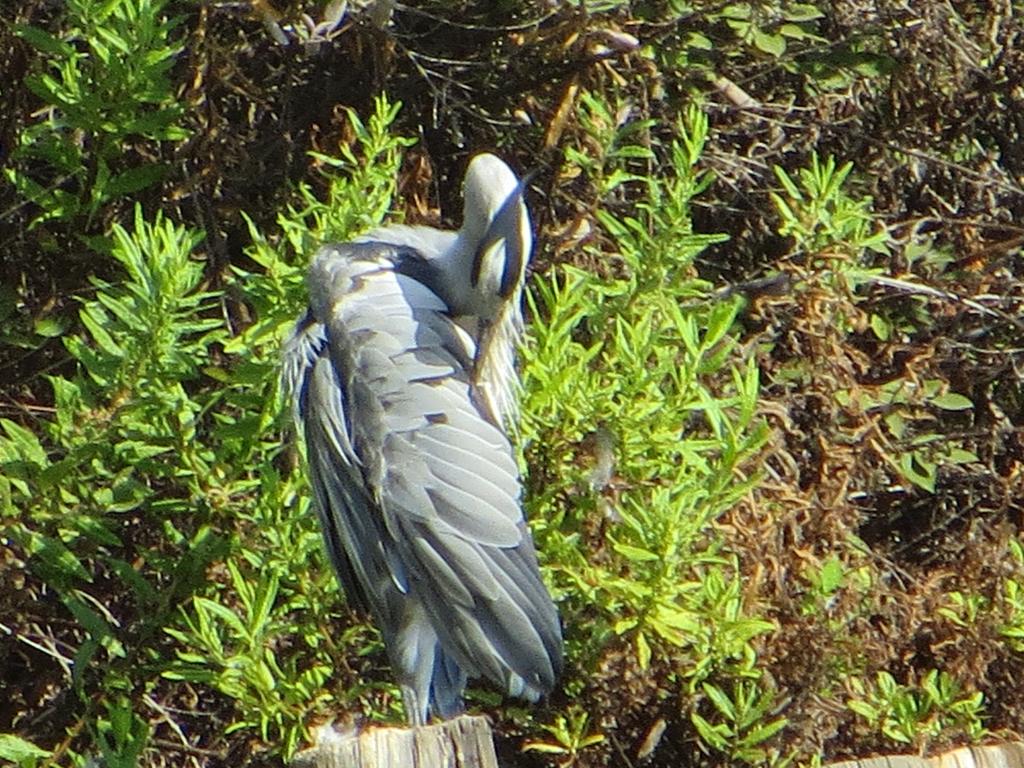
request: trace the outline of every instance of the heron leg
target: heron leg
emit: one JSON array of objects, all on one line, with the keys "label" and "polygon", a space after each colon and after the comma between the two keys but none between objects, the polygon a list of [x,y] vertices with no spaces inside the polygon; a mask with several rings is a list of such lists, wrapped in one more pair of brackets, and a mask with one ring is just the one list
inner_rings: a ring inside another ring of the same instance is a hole
[{"label": "heron leg", "polygon": [[415,727],[426,725],[427,720],[428,700],[427,696],[421,696],[413,686],[403,684],[400,686],[403,704],[407,720],[410,726]]},{"label": "heron leg", "polygon": [[436,715],[444,719],[449,719],[461,714],[464,710],[463,695],[467,680],[467,675],[459,666],[442,648],[438,647],[435,653],[434,667],[430,690],[431,708]]}]

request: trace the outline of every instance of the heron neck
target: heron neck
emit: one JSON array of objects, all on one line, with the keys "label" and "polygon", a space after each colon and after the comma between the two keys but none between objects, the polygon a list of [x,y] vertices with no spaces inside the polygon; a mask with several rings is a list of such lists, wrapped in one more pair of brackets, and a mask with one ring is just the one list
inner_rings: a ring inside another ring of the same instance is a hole
[{"label": "heron neck", "polygon": [[452,246],[444,256],[444,271],[453,278],[449,281],[452,286],[461,285],[465,288],[445,300],[456,314],[467,314],[480,315],[486,313],[491,307],[496,291],[493,287],[492,265],[486,263],[482,265],[478,283],[474,286],[470,284],[474,264],[485,230],[477,224],[463,225]]}]

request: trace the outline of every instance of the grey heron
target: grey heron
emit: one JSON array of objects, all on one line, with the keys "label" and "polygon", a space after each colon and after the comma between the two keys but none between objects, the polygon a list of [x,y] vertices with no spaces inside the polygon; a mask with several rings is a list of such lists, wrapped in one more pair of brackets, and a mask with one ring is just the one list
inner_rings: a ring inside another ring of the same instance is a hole
[{"label": "grey heron", "polygon": [[458,232],[406,226],[384,226],[348,243],[323,246],[314,257],[307,277],[310,305],[286,343],[283,378],[306,442],[308,472],[329,558],[350,601],[368,613],[380,628],[410,724],[424,724],[432,713],[445,719],[460,712],[467,678],[485,677],[510,695],[534,701],[551,690],[562,666],[562,637],[557,611],[540,577],[534,545],[521,510],[521,482],[506,428],[516,412],[515,346],[522,329],[520,296],[533,241],[521,183],[499,158],[486,153],[473,158],[464,179],[464,220]]}]

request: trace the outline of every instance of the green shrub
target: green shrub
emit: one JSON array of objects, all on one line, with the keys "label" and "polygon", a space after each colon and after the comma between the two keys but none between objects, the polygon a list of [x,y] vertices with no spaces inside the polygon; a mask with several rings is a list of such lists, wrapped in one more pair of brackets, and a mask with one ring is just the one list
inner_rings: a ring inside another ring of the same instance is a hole
[{"label": "green shrub", "polygon": [[167,16],[167,0],[67,0],[61,32],[54,34],[35,26],[21,25],[15,31],[39,52],[42,64],[29,76],[28,86],[42,100],[44,118],[24,128],[5,174],[20,194],[42,210],[34,220],[92,218],[108,201],[140,191],[162,179],[169,168],[163,163],[150,161],[130,150],[137,142],[180,141],[188,136],[180,123],[183,111],[168,73],[184,46],[176,33],[179,20]]},{"label": "green shrub", "polygon": [[[642,170],[655,154],[634,139],[646,129],[593,118],[614,111],[591,98],[582,102],[592,145],[610,148],[580,171],[598,176],[596,187],[606,195],[637,198],[626,204],[612,202],[595,214],[620,261],[601,276],[566,265],[535,281],[529,304],[535,318],[525,350],[522,440],[536,491],[528,501],[530,517],[568,618],[571,644],[579,643],[582,659],[593,658],[610,636],[629,637],[641,668],[671,649],[690,649],[693,667],[678,671],[695,685],[723,667],[750,662],[750,641],[773,625],[744,615],[737,597],[735,562],[722,555],[712,522],[753,486],[754,476],[744,471],[766,436],[754,417],[758,370],[750,363],[737,365],[732,327],[739,305],[737,301],[709,301],[710,286],[693,276],[693,258],[723,236],[694,234],[689,214],[690,201],[708,185],[711,177],[695,168],[706,137],[707,121],[699,109],[689,109],[664,153],[666,172],[655,176]],[[605,455],[594,468],[584,458],[595,437]],[[573,616],[586,612],[586,624],[574,626]],[[604,540],[589,538],[594,529],[606,530]],[[607,547],[598,563],[592,550]]]}]

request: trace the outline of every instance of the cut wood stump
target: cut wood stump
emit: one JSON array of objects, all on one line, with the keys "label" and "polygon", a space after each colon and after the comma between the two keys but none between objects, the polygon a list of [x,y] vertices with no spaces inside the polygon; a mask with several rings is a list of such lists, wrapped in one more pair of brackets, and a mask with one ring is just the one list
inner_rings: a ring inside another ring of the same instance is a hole
[{"label": "cut wood stump", "polygon": [[1005,744],[976,747],[964,747],[930,758],[911,756],[897,756],[879,757],[830,763],[824,768],[1024,768],[1024,743],[1014,742]]},{"label": "cut wood stump", "polygon": [[430,726],[412,727],[385,727],[371,728],[359,733],[342,734],[329,727],[320,730],[315,746],[298,754],[292,762],[292,768],[498,768],[490,725],[485,717],[464,715],[455,719]]}]

